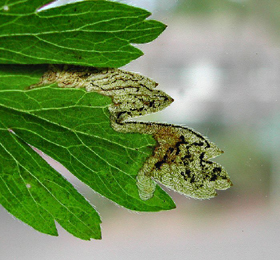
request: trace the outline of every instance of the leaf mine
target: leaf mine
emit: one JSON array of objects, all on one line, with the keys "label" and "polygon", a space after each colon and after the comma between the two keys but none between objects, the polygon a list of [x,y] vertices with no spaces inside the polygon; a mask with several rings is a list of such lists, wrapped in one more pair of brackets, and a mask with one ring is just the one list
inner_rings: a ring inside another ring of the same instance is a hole
[{"label": "leaf mine", "polygon": [[152,197],[156,187],[155,181],[160,183],[173,190],[192,198],[203,199],[207,199],[216,196],[216,190],[224,190],[232,186],[229,176],[223,167],[217,163],[209,160],[223,153],[216,145],[200,134],[189,128],[175,125],[150,122],[139,122],[131,121],[132,118],[160,111],[167,107],[173,102],[172,98],[161,90],[156,89],[157,83],[148,78],[135,73],[124,71],[119,69],[83,67],[63,65],[50,65],[49,70],[43,75],[39,84],[32,86],[35,87],[57,83],[59,87],[66,88],[84,88],[89,92],[93,91],[111,97],[113,102],[109,108],[111,116],[111,124],[114,130],[123,133],[134,133],[151,134],[157,142],[152,156],[148,158],[139,172],[137,178],[137,185],[141,199],[146,200]]}]

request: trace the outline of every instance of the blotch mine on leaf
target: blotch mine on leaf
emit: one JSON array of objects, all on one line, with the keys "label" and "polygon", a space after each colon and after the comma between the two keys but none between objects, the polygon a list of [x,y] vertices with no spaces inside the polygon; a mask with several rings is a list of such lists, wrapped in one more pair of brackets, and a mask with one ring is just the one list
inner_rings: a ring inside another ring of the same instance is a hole
[{"label": "blotch mine on leaf", "polygon": [[155,181],[160,183],[173,190],[193,198],[206,199],[216,196],[216,190],[224,190],[229,188],[232,184],[228,175],[224,168],[215,162],[209,160],[223,153],[216,145],[200,134],[189,128],[175,125],[150,122],[137,122],[131,121],[132,118],[159,111],[167,107],[173,102],[172,98],[161,90],[156,89],[157,83],[148,78],[135,73],[124,71],[119,69],[83,67],[64,65],[50,65],[49,70],[42,76],[41,81],[36,87],[56,83],[63,88],[84,88],[88,91],[93,91],[111,97],[113,102],[109,108],[111,116],[111,124],[114,130],[124,133],[133,133],[152,134],[157,143],[152,156],[148,158],[139,172],[137,178],[137,185],[141,199],[146,200],[152,197],[156,187]]}]

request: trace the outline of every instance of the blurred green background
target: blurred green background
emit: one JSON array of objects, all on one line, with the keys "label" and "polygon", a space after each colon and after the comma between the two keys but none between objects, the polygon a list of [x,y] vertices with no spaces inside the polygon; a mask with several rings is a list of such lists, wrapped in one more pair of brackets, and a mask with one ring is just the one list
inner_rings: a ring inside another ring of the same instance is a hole
[{"label": "blurred green background", "polygon": [[55,162],[52,162],[55,167],[73,181],[78,189],[88,198],[101,214],[102,219],[103,240],[87,242],[76,239],[59,227],[59,238],[40,234],[9,215],[1,207],[0,236],[0,259],[118,259],[203,259],[207,260],[234,259],[278,259],[280,252],[279,224],[280,212],[279,202],[280,196],[280,135],[280,1],[274,0],[259,1],[233,0],[130,0],[124,2],[148,9],[153,13],[152,18],[162,21],[169,26],[166,30],[156,41],[139,47],[144,51],[145,55],[124,68],[153,78],[159,83],[159,87],[175,98],[175,102],[164,111],[140,120],[150,120],[185,125],[200,132],[225,151],[223,155],[215,159],[227,169],[234,184],[229,190],[219,192],[219,196],[213,199],[204,201],[195,200],[170,192],[177,205],[177,209],[168,212],[150,213],[135,213],[119,207],[89,190]]}]

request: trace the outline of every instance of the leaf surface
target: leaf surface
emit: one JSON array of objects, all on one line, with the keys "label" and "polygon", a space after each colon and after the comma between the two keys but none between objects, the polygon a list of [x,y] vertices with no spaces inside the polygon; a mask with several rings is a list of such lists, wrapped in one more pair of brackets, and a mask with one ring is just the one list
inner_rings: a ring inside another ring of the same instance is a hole
[{"label": "leaf surface", "polygon": [[4,3],[0,9],[0,63],[5,64],[73,64],[98,67],[119,67],[124,65],[137,58],[143,54],[140,50],[132,46],[131,43],[146,43],[155,39],[165,29],[165,25],[157,21],[151,20],[145,20],[150,14],[148,11],[138,8],[114,2],[99,0],[86,1],[74,3],[38,12],[36,10],[48,1],[31,1],[23,0],[21,1],[11,0]]},{"label": "leaf surface", "polygon": [[[100,238],[100,217],[93,207],[74,189],[72,185],[47,164],[32,148],[41,150],[62,164],[72,173],[96,192],[126,208],[139,211],[156,211],[173,209],[175,205],[172,198],[155,183],[160,183],[171,189],[190,197],[204,199],[214,197],[217,190],[227,189],[232,185],[228,175],[223,167],[209,160],[223,153],[218,147],[200,134],[188,128],[166,124],[131,121],[136,117],[162,110],[174,100],[156,87],[157,83],[143,76],[113,68],[121,66],[142,55],[141,51],[131,45],[131,43],[144,43],[154,40],[166,27],[157,21],[145,20],[151,13],[141,9],[113,2],[100,0],[84,1],[39,12],[35,11],[48,1],[13,1],[6,1],[0,10],[0,92],[0,203],[12,214],[41,232],[57,236],[55,221],[72,234],[83,239]],[[72,65],[46,65],[48,63]]]},{"label": "leaf surface", "polygon": [[[86,200],[75,190],[73,186],[54,170],[36,153],[25,143],[19,138],[7,130],[6,126],[1,122],[0,129],[1,140],[0,145],[0,203],[13,215],[30,225],[38,231],[52,235],[57,235],[57,232],[54,221],[56,221],[69,232],[78,237],[87,240],[91,238],[100,239],[101,237],[100,224],[101,222],[98,214]],[[1,109],[1,121],[4,115]]]},{"label": "leaf surface", "polygon": [[[216,190],[226,190],[232,185],[229,176],[223,167],[210,160],[223,152],[218,147],[200,134],[188,128],[168,124],[132,121],[133,117],[162,110],[174,100],[161,90],[156,89],[157,83],[141,75],[117,69],[101,69],[85,67],[51,65],[40,79],[39,74],[45,67],[28,66],[27,71],[34,70],[29,75],[22,66],[9,65],[2,68],[3,87],[8,85],[8,75],[23,75],[24,77],[14,77],[14,84],[21,80],[23,86],[37,83],[28,89],[0,88],[0,110],[3,135],[5,140],[1,143],[5,160],[9,160],[7,154],[15,158],[15,165],[2,161],[3,166],[10,166],[2,169],[3,186],[19,165],[33,177],[33,170],[39,176],[31,183],[20,170],[18,175],[24,180],[26,190],[37,190],[43,181],[36,183],[37,179],[45,180],[45,172],[32,167],[32,151],[27,158],[24,152],[20,152],[21,156],[15,156],[21,149],[6,143],[5,135],[21,140],[21,146],[30,150],[29,144],[39,149],[61,163],[78,178],[103,196],[129,209],[140,211],[156,211],[172,209],[175,205],[171,198],[155,183],[158,182],[175,191],[194,198],[207,199],[216,196]],[[67,203],[67,196],[54,188],[49,194],[34,196],[43,205],[50,205],[48,195],[57,194]],[[4,202],[11,200],[4,191],[1,203],[12,213],[25,221],[25,212],[19,213]],[[62,219],[57,218],[54,213],[52,220],[63,221],[69,217],[61,211]],[[17,192],[14,198],[31,199],[28,192],[22,196]],[[65,191],[72,195],[72,190],[65,184]],[[42,160],[36,155],[35,157],[39,164]],[[20,178],[9,186],[16,185]]]}]

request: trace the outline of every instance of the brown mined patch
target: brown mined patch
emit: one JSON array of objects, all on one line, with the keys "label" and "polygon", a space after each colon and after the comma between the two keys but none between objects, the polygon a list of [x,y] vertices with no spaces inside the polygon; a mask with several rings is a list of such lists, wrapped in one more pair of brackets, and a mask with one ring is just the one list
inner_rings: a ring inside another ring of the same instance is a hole
[{"label": "brown mined patch", "polygon": [[148,134],[152,135],[157,142],[153,155],[148,158],[137,176],[137,185],[141,199],[146,200],[152,197],[156,186],[154,180],[161,183],[171,189],[190,197],[202,199],[212,198],[217,195],[215,190],[223,190],[229,188],[232,184],[224,168],[218,164],[209,160],[221,154],[222,151],[200,134],[189,128],[167,124],[142,122],[135,122],[131,121],[132,118],[160,111],[171,104],[174,100],[168,95],[162,91],[155,89],[158,84],[151,80],[138,74],[124,71],[119,69],[103,68],[104,69],[62,65],[51,65],[49,71],[44,74],[39,84],[34,87],[57,83],[59,87],[76,88],[84,88],[90,92],[96,92],[103,95],[112,97],[113,104],[109,107],[112,128],[118,132],[127,133],[135,133]]}]

